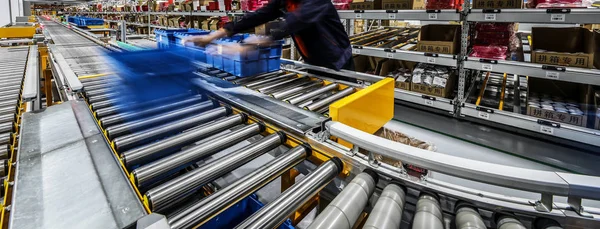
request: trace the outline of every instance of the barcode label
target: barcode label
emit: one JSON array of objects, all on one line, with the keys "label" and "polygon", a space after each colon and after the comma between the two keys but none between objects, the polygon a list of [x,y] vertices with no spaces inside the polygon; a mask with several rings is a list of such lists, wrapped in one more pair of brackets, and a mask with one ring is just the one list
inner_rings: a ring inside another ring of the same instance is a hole
[{"label": "barcode label", "polygon": [[547,72],[546,73],[546,78],[556,79],[560,79],[559,78],[560,73],[558,72],[553,72],[549,71]]},{"label": "barcode label", "polygon": [[427,57],[427,63],[434,64],[436,63],[436,58],[431,57]]},{"label": "barcode label", "polygon": [[388,14],[388,19],[393,19],[391,20],[396,19],[396,14]]},{"label": "barcode label", "polygon": [[435,13],[431,14],[428,14],[428,19],[433,20],[437,20],[438,19],[438,15]]},{"label": "barcode label", "polygon": [[425,99],[424,100],[424,104],[428,106],[434,106],[434,101],[433,100]]},{"label": "barcode label", "polygon": [[540,126],[540,132],[546,134],[550,135],[554,135],[554,128],[546,126]]},{"label": "barcode label", "polygon": [[480,111],[479,110],[478,115],[479,118],[489,120],[490,116],[490,114],[486,112],[482,112]]},{"label": "barcode label", "polygon": [[394,58],[394,54],[392,53],[388,53],[386,54],[387,58]]},{"label": "barcode label", "polygon": [[359,18],[358,19],[362,18],[362,14],[355,14],[355,18]]},{"label": "barcode label", "polygon": [[353,49],[353,54],[360,54],[360,52],[361,54],[360,49]]},{"label": "barcode label", "polygon": [[496,14],[485,14],[484,16],[484,20],[487,21],[496,21]]},{"label": "barcode label", "polygon": [[567,15],[563,14],[551,14],[551,20],[549,21],[554,22],[564,22],[565,20],[565,16]]},{"label": "barcode label", "polygon": [[482,64],[482,70],[487,71],[492,71],[493,68],[491,64]]}]

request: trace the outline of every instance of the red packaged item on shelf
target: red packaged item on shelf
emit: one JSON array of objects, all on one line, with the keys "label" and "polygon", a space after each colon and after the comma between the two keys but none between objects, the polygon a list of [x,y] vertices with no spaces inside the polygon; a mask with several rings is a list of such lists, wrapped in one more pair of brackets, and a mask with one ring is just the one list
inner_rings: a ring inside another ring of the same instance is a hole
[{"label": "red packaged item on shelf", "polygon": [[464,2],[464,0],[427,0],[425,8],[428,10],[432,10],[451,9],[457,9],[461,10]]},{"label": "red packaged item on shelf", "polygon": [[508,46],[493,46],[474,45],[471,52],[470,56],[473,57],[488,59],[505,60],[507,57]]},{"label": "red packaged item on shelf", "polygon": [[592,1],[586,0],[534,0],[527,3],[527,7],[530,8],[586,8],[592,5]]}]

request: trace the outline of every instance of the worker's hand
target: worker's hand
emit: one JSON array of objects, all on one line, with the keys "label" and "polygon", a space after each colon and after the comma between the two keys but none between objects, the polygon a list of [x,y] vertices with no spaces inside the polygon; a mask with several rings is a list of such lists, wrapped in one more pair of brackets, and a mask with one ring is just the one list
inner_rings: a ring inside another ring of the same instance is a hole
[{"label": "worker's hand", "polygon": [[198,46],[202,46],[203,47],[211,43],[213,40],[221,38],[227,36],[227,31],[223,29],[220,29],[207,35],[197,36],[189,36],[184,38],[182,43],[186,46],[187,46],[191,44]]},{"label": "worker's hand", "polygon": [[269,45],[273,42],[271,38],[269,37],[258,36],[252,35],[254,36],[249,36],[248,38],[244,39],[244,43],[247,44],[261,46],[265,46]]}]

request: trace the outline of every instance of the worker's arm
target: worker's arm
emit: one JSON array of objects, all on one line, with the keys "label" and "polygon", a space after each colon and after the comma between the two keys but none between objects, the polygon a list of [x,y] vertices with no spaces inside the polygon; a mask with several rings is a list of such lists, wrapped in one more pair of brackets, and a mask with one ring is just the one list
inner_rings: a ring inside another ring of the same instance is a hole
[{"label": "worker's arm", "polygon": [[243,16],[239,21],[227,23],[224,27],[208,35],[203,36],[187,37],[185,41],[188,42],[192,42],[197,45],[204,46],[208,44],[214,40],[224,37],[233,35],[242,31],[247,30],[276,19],[282,15],[280,8],[283,0],[271,0],[268,4],[254,12],[248,13]]}]

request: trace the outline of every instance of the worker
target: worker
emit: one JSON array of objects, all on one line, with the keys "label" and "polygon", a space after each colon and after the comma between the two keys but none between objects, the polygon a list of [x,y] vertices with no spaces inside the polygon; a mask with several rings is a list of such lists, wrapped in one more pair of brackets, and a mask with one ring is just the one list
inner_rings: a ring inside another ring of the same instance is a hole
[{"label": "worker", "polygon": [[[200,46],[204,46],[216,39],[242,32],[276,19],[282,16],[285,20],[279,29],[272,29],[270,37],[256,37],[245,43],[255,43],[259,45],[268,44],[274,40],[279,40],[291,35],[304,61],[309,64],[336,70],[344,69],[354,71],[354,66],[352,58],[352,50],[348,36],[336,10],[330,0],[271,0],[268,4],[254,12],[246,13],[241,20],[228,23],[222,28],[208,35],[191,37],[186,40]],[[338,76],[330,75],[332,77],[340,79]]]}]

